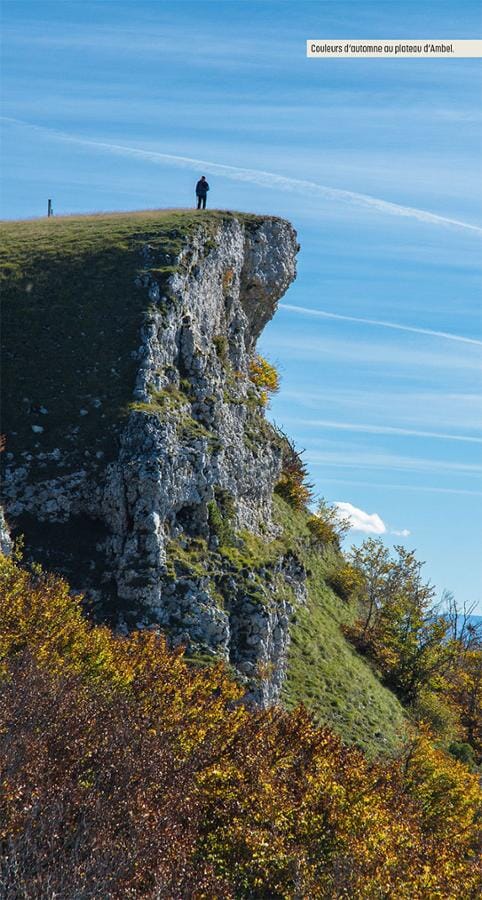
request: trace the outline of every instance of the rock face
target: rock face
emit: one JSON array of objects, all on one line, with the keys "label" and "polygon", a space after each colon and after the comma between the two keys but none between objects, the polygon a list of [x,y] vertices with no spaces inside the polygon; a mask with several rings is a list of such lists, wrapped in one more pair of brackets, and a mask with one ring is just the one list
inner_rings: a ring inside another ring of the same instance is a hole
[{"label": "rock face", "polygon": [[8,556],[11,553],[13,544],[5,518],[4,513],[2,507],[0,507],[0,553]]},{"label": "rock face", "polygon": [[230,661],[246,682],[254,699],[265,704],[277,699],[283,678],[293,605],[303,601],[305,573],[294,556],[281,552],[261,567],[246,561],[244,532],[259,543],[273,541],[277,533],[272,518],[272,494],[282,466],[280,438],[264,417],[262,390],[249,377],[257,337],[274,312],[278,301],[295,276],[296,234],[286,221],[270,218],[247,221],[230,215],[210,231],[201,224],[185,241],[168,280],[157,278],[159,248],[146,241],[132,289],[145,297],[145,312],[137,346],[124,347],[136,363],[136,376],[127,419],[116,435],[118,450],[115,459],[104,463],[100,458],[62,474],[68,449],[61,446],[41,455],[50,477],[31,477],[35,452],[6,460],[4,499],[8,522],[26,535],[27,551],[57,547],[50,559],[51,567],[65,571],[74,587],[87,591],[97,617],[107,619],[124,629],[161,627],[175,643],[186,643],[191,653],[217,654]]}]

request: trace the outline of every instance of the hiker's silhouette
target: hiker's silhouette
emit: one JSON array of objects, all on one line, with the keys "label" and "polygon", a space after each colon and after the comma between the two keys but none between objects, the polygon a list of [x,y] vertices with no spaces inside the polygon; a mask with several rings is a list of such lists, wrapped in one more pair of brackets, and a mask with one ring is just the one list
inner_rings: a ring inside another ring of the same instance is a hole
[{"label": "hiker's silhouette", "polygon": [[197,209],[206,209],[206,204],[207,193],[209,190],[209,185],[204,175],[203,175],[197,183],[196,185]]}]

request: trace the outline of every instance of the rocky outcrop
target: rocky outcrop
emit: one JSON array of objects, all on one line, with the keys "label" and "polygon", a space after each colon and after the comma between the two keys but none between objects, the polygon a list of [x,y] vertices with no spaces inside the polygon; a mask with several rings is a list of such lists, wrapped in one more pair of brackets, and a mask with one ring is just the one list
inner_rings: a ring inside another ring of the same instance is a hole
[{"label": "rocky outcrop", "polygon": [[9,556],[12,550],[13,544],[9,530],[7,525],[2,507],[0,507],[0,553]]},{"label": "rocky outcrop", "polygon": [[[158,278],[160,248],[146,239],[136,276],[129,288],[145,296],[145,312],[137,346],[124,347],[135,362],[136,374],[127,419],[116,435],[118,450],[114,460],[103,463],[101,451],[93,463],[88,451],[83,464],[66,473],[67,446],[8,457],[3,485],[8,519],[24,532],[32,552],[43,548],[52,567],[65,571],[74,586],[86,591],[97,615],[123,628],[163,628],[174,643],[185,642],[192,652],[215,653],[229,660],[247,682],[254,698],[264,703],[277,699],[283,677],[293,606],[303,601],[305,574],[293,556],[269,553],[266,564],[247,562],[243,531],[270,546],[278,533],[272,519],[272,495],[281,467],[280,438],[264,417],[262,392],[250,378],[250,365],[257,339],[295,275],[296,234],[287,222],[272,218],[244,220],[231,214],[213,228],[201,225],[185,240],[169,278]],[[49,477],[31,476],[38,459],[48,469]]]}]

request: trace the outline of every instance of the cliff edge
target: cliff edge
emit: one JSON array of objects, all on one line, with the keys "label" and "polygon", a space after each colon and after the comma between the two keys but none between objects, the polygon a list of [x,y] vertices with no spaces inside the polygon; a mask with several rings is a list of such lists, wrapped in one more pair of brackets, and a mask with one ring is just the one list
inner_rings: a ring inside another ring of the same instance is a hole
[{"label": "cliff edge", "polygon": [[[87,220],[77,219],[43,223],[42,237],[48,264],[37,271],[33,259],[20,279],[9,280],[5,312],[29,321],[31,329],[5,350],[6,380],[13,392],[5,403],[4,430],[8,433],[3,499],[12,531],[25,534],[27,552],[67,576],[74,587],[86,592],[97,617],[127,629],[162,626],[174,643],[186,643],[191,652],[216,654],[230,661],[247,679],[256,678],[263,667],[270,672],[260,699],[275,700],[282,682],[292,594],[304,592],[293,561],[280,555],[260,580],[251,572],[240,575],[237,564],[217,551],[225,543],[234,557],[242,542],[239,532],[276,537],[271,501],[281,465],[280,438],[264,418],[264,394],[249,376],[257,339],[295,275],[296,235],[290,224],[279,219],[216,213],[202,216],[169,212],[122,231],[123,217],[111,217],[111,231],[104,227],[104,258],[91,245],[83,250],[79,232],[89,241]],[[69,277],[64,283],[65,254],[72,256]],[[106,220],[89,223],[93,233]]]},{"label": "cliff edge", "polygon": [[12,537],[24,536],[25,557],[65,576],[74,590],[84,593],[88,614],[122,631],[145,628],[165,631],[174,645],[183,644],[193,662],[201,664],[221,658],[230,664],[251,698],[264,706],[280,699],[289,706],[304,701],[320,721],[331,725],[343,738],[375,755],[397,747],[404,727],[402,708],[344,638],[340,627],[354,613],[330,586],[330,576],[343,561],[337,549],[315,545],[309,526],[310,511],[293,509],[277,494],[289,444],[265,417],[266,392],[256,353],[256,340],[295,276],[296,233],[288,222],[276,218],[215,211],[167,211],[88,216],[3,224],[2,292],[3,302],[3,385],[2,431],[6,433],[2,497]]}]

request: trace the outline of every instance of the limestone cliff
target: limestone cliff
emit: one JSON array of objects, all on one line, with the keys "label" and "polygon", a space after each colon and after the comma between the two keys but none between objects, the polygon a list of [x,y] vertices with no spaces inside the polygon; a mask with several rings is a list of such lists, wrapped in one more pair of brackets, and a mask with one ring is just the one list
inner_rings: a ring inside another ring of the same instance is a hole
[{"label": "limestone cliff", "polygon": [[[9,408],[4,494],[7,521],[15,533],[24,533],[27,553],[66,575],[75,588],[86,592],[96,616],[124,629],[161,627],[175,643],[186,643],[191,653],[217,654],[230,661],[262,703],[277,699],[283,678],[289,634],[288,624],[295,603],[304,602],[304,569],[294,554],[279,548],[266,566],[244,565],[244,541],[277,538],[272,518],[272,496],[281,466],[281,438],[265,419],[262,393],[249,376],[257,339],[295,275],[296,235],[290,224],[280,219],[218,214],[202,217],[177,214],[177,220],[142,224],[134,239],[114,248],[120,263],[101,277],[91,248],[71,261],[67,284],[59,279],[56,261],[20,280],[11,303],[26,307],[37,322],[40,337],[34,352],[18,340],[6,353],[14,372],[23,372]],[[73,341],[83,347],[83,355],[65,356]],[[122,251],[131,261],[120,278]],[[121,412],[111,413],[114,394]],[[127,310],[132,312],[122,335],[122,325]],[[42,357],[44,339],[53,350]],[[69,295],[54,314],[65,290]]]},{"label": "limestone cliff", "polygon": [[4,512],[2,507],[0,507],[0,553],[9,556],[12,550],[12,541],[10,533],[7,525],[5,519]]},{"label": "limestone cliff", "polygon": [[292,459],[287,440],[266,420],[262,386],[251,365],[257,338],[295,274],[296,235],[287,221],[237,213],[166,210],[0,223],[0,282],[2,301],[2,434],[3,496],[7,528],[0,516],[0,552],[10,552],[12,538],[24,537],[24,556],[66,576],[72,588],[84,594],[87,615],[123,631],[137,628],[163,630],[174,644],[184,643],[194,665],[224,658],[245,684],[248,695],[264,705],[280,698],[287,707],[304,702],[317,719],[372,755],[396,750],[404,731],[404,711],[362,657],[345,641],[342,628],[354,616],[352,606],[336,594],[336,574],[345,562],[335,547],[321,546],[312,535],[310,510],[297,508],[285,489]]}]

